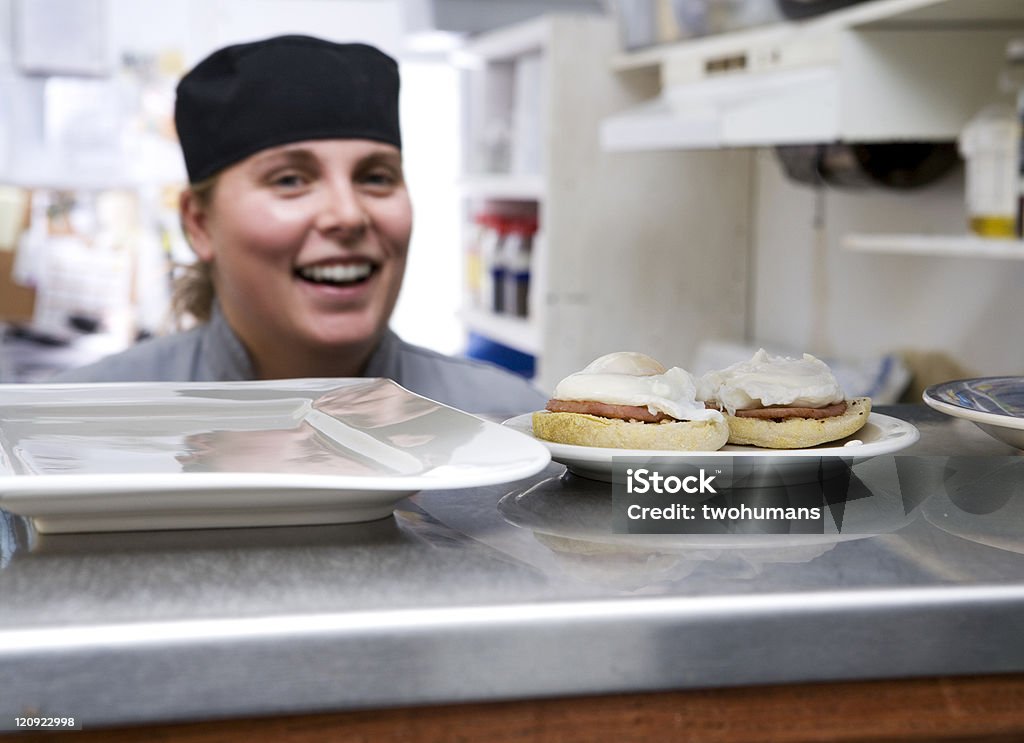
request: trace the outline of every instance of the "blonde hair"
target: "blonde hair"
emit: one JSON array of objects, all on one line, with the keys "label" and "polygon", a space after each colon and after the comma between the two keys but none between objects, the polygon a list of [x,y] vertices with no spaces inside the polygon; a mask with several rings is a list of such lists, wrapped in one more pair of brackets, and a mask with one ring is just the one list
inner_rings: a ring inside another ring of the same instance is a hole
[{"label": "blonde hair", "polygon": [[[190,264],[180,264],[176,266],[171,303],[172,312],[178,325],[183,326],[195,322],[203,323],[210,319],[215,295],[212,263],[198,260]],[[218,178],[216,174],[206,179],[189,185],[188,189],[202,210],[210,208]],[[190,238],[182,220],[182,232],[187,242]]]}]

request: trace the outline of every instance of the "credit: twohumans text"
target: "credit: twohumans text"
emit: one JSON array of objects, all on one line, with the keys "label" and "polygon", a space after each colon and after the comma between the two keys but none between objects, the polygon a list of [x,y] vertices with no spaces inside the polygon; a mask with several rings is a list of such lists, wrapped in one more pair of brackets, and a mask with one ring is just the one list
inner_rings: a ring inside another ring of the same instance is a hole
[{"label": "credit: twohumans text", "polygon": [[632,520],[653,519],[680,519],[689,520],[698,519],[733,522],[743,520],[820,520],[822,516],[822,507],[751,507],[742,502],[739,506],[727,507],[712,506],[706,503],[698,507],[677,503],[665,508],[641,506],[633,503],[627,507],[627,517]]},{"label": "credit: twohumans text", "polygon": [[734,457],[615,457],[613,461],[613,531],[619,533],[742,534],[823,534],[830,499],[826,489],[830,487],[841,490],[844,486],[843,461],[835,460],[839,467],[822,468],[820,457],[806,460],[791,458],[780,463],[740,461]]}]

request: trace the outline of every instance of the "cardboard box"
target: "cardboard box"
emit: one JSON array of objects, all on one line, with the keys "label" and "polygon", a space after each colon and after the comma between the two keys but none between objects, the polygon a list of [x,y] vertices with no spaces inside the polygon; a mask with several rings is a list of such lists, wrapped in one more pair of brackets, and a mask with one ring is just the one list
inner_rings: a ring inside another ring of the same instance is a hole
[{"label": "cardboard box", "polygon": [[11,250],[0,250],[0,322],[15,323],[24,323],[31,322],[34,312],[36,293],[33,288],[23,286],[14,282],[11,277],[15,256],[15,252]]}]

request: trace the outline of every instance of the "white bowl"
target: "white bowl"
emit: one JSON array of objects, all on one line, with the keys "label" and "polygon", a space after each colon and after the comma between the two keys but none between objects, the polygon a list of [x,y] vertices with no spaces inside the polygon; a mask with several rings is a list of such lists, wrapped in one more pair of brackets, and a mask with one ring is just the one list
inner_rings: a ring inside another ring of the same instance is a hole
[{"label": "white bowl", "polygon": [[994,438],[1016,448],[1024,450],[1024,377],[1003,376],[954,380],[934,385],[926,389],[923,395],[924,402],[932,408],[949,415],[971,421]]}]

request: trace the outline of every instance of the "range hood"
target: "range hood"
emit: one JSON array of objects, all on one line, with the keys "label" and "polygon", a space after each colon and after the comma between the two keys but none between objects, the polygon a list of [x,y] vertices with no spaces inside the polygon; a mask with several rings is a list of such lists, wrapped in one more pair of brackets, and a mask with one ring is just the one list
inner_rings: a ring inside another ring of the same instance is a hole
[{"label": "range hood", "polygon": [[657,66],[662,83],[659,97],[604,119],[601,125],[601,147],[609,151],[765,146],[822,142],[941,141],[955,139],[968,118],[999,97],[997,82],[1008,40],[1024,32],[1024,3],[1019,0],[876,0],[809,21],[789,22],[733,34],[704,38],[618,57],[612,65],[618,72]]},{"label": "range hood", "polygon": [[736,75],[676,86],[664,91],[657,99],[604,119],[601,128],[601,148],[610,151],[657,149],[692,149],[805,143],[840,140],[839,74],[833,67],[820,66],[804,69],[786,70],[755,75]]}]

